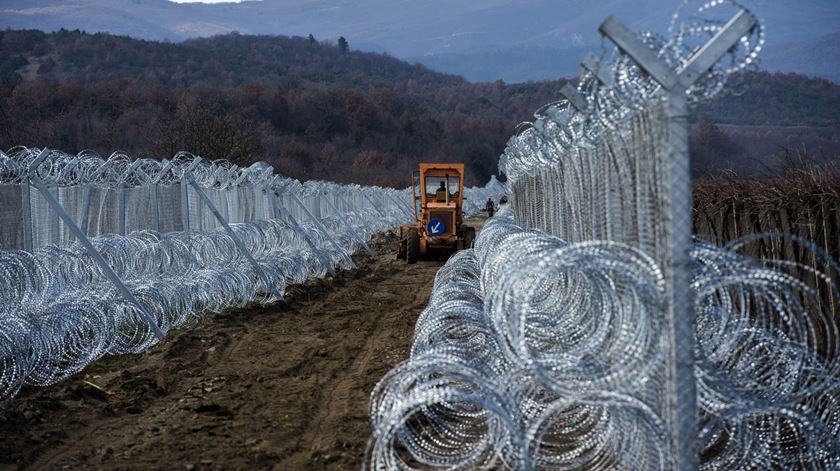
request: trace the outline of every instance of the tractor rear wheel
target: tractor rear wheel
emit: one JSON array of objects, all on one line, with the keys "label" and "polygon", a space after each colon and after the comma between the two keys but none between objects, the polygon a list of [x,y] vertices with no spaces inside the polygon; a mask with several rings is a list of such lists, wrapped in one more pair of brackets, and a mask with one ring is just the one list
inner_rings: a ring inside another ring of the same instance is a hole
[{"label": "tractor rear wheel", "polygon": [[419,235],[417,229],[412,228],[408,230],[407,234],[406,243],[406,259],[409,264],[412,264],[417,262],[419,258]]},{"label": "tractor rear wheel", "polygon": [[467,249],[473,248],[474,242],[476,237],[475,228],[468,226],[466,226],[464,230],[464,248]]},{"label": "tractor rear wheel", "polygon": [[406,241],[404,237],[404,233],[401,227],[400,234],[400,239],[398,245],[398,250],[397,259],[402,260],[406,259]]}]

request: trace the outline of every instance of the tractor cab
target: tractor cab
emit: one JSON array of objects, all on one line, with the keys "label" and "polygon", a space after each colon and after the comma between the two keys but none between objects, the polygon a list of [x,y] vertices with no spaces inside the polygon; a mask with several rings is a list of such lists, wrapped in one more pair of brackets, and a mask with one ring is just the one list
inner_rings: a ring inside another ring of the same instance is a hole
[{"label": "tractor cab", "polygon": [[454,252],[471,246],[475,236],[475,230],[463,224],[463,208],[464,164],[435,164],[425,163],[419,165],[419,170],[412,173],[412,194],[415,219],[414,223],[401,227],[400,250],[400,257],[404,257],[409,263],[415,263],[419,258],[434,254],[445,254]]}]

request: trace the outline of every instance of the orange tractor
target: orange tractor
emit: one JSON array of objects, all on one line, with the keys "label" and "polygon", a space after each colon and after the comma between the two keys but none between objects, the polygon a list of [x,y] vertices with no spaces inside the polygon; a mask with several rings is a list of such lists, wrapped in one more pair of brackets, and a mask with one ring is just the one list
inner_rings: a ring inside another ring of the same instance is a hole
[{"label": "orange tractor", "polygon": [[464,164],[435,164],[425,163],[419,165],[419,171],[412,173],[412,187],[415,222],[400,228],[400,242],[399,257],[404,259],[409,263],[415,263],[418,259],[434,255],[445,255],[471,247],[475,239],[475,229],[463,223],[463,200]]}]

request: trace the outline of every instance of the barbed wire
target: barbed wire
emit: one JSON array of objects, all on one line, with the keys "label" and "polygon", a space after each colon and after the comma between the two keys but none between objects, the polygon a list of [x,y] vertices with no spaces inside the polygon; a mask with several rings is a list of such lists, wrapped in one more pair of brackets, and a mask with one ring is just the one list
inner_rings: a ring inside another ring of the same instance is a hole
[{"label": "barbed wire", "polygon": [[[365,466],[375,469],[400,469],[430,466],[470,468],[489,467],[583,469],[672,469],[672,460],[666,423],[651,402],[663,394],[662,321],[660,312],[665,289],[662,272],[651,258],[628,246],[606,242],[568,243],[546,233],[516,226],[506,208],[480,231],[475,248],[453,256],[437,274],[429,303],[418,319],[409,359],[395,368],[378,383],[371,397],[370,413],[373,430]],[[810,266],[778,261],[758,261],[728,249],[698,243],[692,253],[692,285],[696,293],[700,429],[704,469],[833,469],[840,465],[840,393],[837,320],[818,298],[816,291],[789,273]],[[814,246],[807,246],[832,268],[821,275],[826,286],[840,270]]]}]

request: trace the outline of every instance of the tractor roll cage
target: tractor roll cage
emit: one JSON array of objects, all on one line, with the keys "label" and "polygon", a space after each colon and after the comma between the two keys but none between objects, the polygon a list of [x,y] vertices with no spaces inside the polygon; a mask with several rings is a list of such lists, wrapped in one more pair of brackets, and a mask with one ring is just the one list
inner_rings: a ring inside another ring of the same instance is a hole
[{"label": "tractor roll cage", "polygon": [[[414,205],[413,205],[415,220],[422,221],[421,214],[418,214],[417,201],[420,200],[421,204],[421,210],[431,207],[448,207],[454,198],[456,207],[462,208],[464,180],[464,164],[444,164],[420,163],[418,171],[413,171],[411,175],[412,181],[411,183]],[[432,202],[429,197],[426,182],[428,177],[435,178],[441,178],[444,183],[446,197],[445,202]],[[451,178],[457,178],[457,187],[456,192],[452,192],[451,183]],[[460,221],[460,215],[457,215],[457,220]],[[418,185],[420,190],[418,195]]]}]

